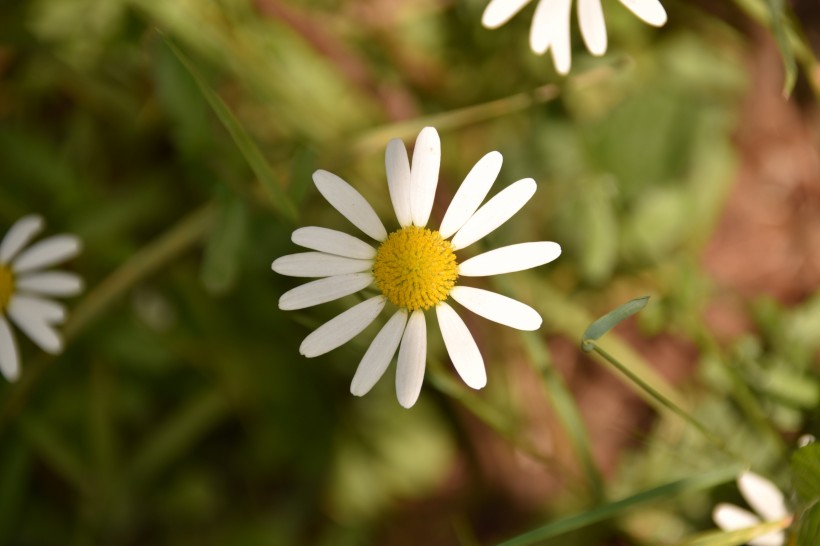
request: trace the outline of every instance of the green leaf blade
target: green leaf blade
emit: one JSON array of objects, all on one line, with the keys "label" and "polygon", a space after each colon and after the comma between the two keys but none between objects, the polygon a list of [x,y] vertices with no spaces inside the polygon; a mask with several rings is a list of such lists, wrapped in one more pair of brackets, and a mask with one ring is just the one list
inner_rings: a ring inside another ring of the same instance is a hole
[{"label": "green leaf blade", "polygon": [[601,317],[588,326],[582,337],[582,347],[586,351],[592,350],[588,346],[588,341],[597,340],[622,321],[642,310],[647,304],[649,300],[649,296],[644,296],[639,298],[633,299]]}]

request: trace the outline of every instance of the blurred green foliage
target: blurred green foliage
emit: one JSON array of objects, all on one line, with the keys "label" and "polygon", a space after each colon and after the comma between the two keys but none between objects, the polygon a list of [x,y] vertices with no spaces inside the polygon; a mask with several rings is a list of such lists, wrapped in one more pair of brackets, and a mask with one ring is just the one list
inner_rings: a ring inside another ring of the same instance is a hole
[{"label": "blurred green foliage", "polygon": [[[484,543],[508,537],[592,503],[583,483],[569,483],[564,494],[522,507],[488,475],[481,438],[494,433],[526,453],[519,396],[508,376],[515,358],[550,370],[547,336],[563,335],[576,343],[592,318],[647,290],[655,297],[638,321],[646,335],[673,332],[699,345],[698,373],[679,393],[693,414],[786,486],[784,438],[816,425],[820,389],[815,362],[820,328],[820,295],[790,309],[762,299],[749,306],[757,330],[727,348],[717,345],[698,318],[715,292],[697,260],[731,187],[737,159],[731,140],[747,78],[739,60],[748,44],[742,36],[703,12],[669,1],[676,23],[660,32],[646,27],[616,3],[606,9],[611,51],[595,59],[576,46],[574,76],[561,80],[525,47],[529,15],[519,15],[501,30],[487,31],[478,24],[485,2],[294,2],[230,0],[37,0],[4,6],[0,17],[0,227],[32,211],[45,215],[51,232],[77,232],[86,248],[71,266],[85,278],[88,291],[74,302],[66,353],[52,360],[21,339],[24,375],[17,385],[0,384],[0,544],[333,544]],[[301,339],[356,298],[292,313],[278,311],[278,296],[297,283],[270,273],[272,258],[295,251],[289,233],[297,224],[349,228],[315,192],[309,178],[317,167],[336,172],[359,189],[393,228],[381,154],[389,137],[411,138],[431,121],[442,132],[442,174],[433,223],[473,163],[494,148],[506,158],[495,192],[522,177],[535,177],[540,190],[520,215],[487,238],[485,249],[523,240],[558,240],[565,253],[550,267],[514,276],[504,291],[535,306],[546,320],[540,335],[525,352],[518,333],[470,322],[485,355],[491,385],[477,395],[452,382],[440,338],[431,336],[430,376],[419,404],[410,412],[397,406],[389,373],[366,398],[349,396],[348,385],[374,329],[320,359],[304,360],[297,351]],[[712,498],[730,494],[662,485],[735,463],[677,420],[659,418],[604,486],[608,500],[657,489],[664,502],[628,513],[604,506],[572,540],[583,545],[627,535],[636,543],[673,543],[694,530],[707,528]],[[566,426],[577,428],[578,413],[556,375],[547,390]],[[652,373],[651,358],[629,353],[623,358],[662,388],[672,388]],[[595,469],[588,457],[596,438],[572,429],[573,449]],[[432,505],[425,526],[409,516]],[[609,342],[623,353],[627,346],[614,332]]]}]

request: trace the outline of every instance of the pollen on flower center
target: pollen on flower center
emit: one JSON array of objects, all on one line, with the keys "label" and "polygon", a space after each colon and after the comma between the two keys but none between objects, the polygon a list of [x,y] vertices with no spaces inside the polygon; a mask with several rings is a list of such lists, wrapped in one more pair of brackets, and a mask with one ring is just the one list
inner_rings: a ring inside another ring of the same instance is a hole
[{"label": "pollen on flower center", "polygon": [[451,243],[441,237],[439,232],[415,226],[408,226],[390,234],[378,249],[373,268],[373,273],[376,285],[391,303],[411,311],[420,309],[425,310],[446,299],[454,286],[458,275],[458,265]]},{"label": "pollen on flower center", "polygon": [[4,311],[14,291],[14,277],[10,268],[0,264],[0,314]]}]

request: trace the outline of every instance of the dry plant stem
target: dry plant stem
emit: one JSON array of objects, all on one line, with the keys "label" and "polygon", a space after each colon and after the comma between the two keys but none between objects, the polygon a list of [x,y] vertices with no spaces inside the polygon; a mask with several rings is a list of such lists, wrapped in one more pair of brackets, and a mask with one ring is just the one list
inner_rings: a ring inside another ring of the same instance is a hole
[{"label": "dry plant stem", "polygon": [[594,341],[589,340],[585,342],[586,346],[591,349],[625,375],[653,398],[661,405],[676,414],[697,429],[708,440],[714,444],[722,451],[738,461],[747,462],[745,458],[731,450],[721,438],[713,432],[708,429],[691,415],[676,404],[662,395],[630,370],[611,355],[597,345]]},{"label": "dry plant stem", "polygon": [[[203,239],[212,227],[216,212],[215,205],[209,203],[185,217],[170,230],[138,252],[89,293],[76,308],[64,330],[64,338],[67,342],[77,337],[79,333],[101,315],[122,296],[141,281],[153,274],[189,248]],[[20,381],[12,387],[0,410],[0,428],[12,417],[20,413],[28,398],[29,393],[49,366],[56,360],[52,357],[46,357],[39,365],[31,366],[22,376]]]}]

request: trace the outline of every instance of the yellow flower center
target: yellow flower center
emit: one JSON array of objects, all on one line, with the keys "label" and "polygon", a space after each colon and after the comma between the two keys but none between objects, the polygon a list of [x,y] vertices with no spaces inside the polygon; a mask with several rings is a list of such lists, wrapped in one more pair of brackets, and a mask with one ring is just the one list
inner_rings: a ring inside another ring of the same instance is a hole
[{"label": "yellow flower center", "polygon": [[14,291],[14,276],[10,268],[4,265],[0,265],[0,313],[4,312],[9,301]]},{"label": "yellow flower center", "polygon": [[373,268],[373,273],[376,285],[391,303],[411,311],[421,309],[425,310],[445,300],[454,286],[458,275],[458,267],[451,243],[441,237],[439,232],[415,226],[408,226],[390,234],[378,249]]}]

